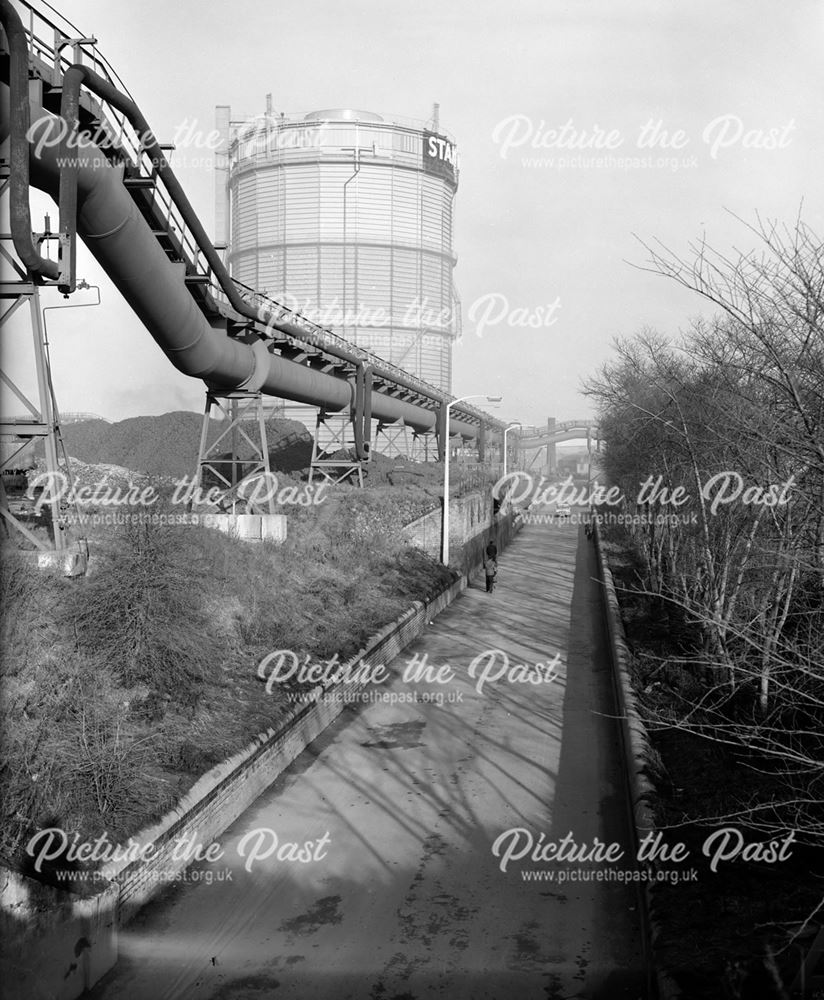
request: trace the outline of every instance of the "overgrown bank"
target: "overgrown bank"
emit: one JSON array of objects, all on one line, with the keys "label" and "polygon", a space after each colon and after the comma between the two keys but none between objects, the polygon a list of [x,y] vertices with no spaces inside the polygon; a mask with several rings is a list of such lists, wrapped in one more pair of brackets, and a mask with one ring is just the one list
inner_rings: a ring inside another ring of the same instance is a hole
[{"label": "overgrown bank", "polygon": [[[690,999],[767,997],[785,999],[813,934],[824,933],[821,849],[824,845],[824,365],[821,289],[824,285],[822,242],[799,218],[792,228],[759,221],[747,234],[758,246],[746,254],[719,252],[702,240],[692,262],[665,249],[649,249],[651,269],[694,291],[721,310],[713,319],[692,322],[676,342],[648,330],[614,345],[615,356],[587,383],[586,392],[598,403],[603,475],[616,494],[603,509],[635,660],[635,680],[660,759],[658,819],[672,838],[685,841],[701,864],[699,880],[656,890],[664,928],[664,948]],[[708,857],[720,848],[725,856],[713,869]]]},{"label": "overgrown bank", "polygon": [[2,704],[4,741],[2,853],[11,860],[33,827],[56,824],[89,840],[104,832],[116,843],[165,812],[200,774],[282,719],[295,686],[287,681],[268,694],[255,669],[262,658],[273,650],[291,650],[299,662],[345,661],[371,634],[446,583],[451,574],[423,553],[400,545],[374,500],[339,503],[333,512],[295,511],[284,546],[242,545],[206,528],[143,526],[95,532],[92,571],[81,581],[40,574],[8,551],[2,562]]},{"label": "overgrown bank", "polygon": [[748,845],[766,839],[759,818],[787,798],[787,787],[780,763],[762,752],[728,739],[719,719],[728,717],[730,729],[748,723],[748,713],[736,699],[709,699],[701,679],[687,664],[686,656],[696,640],[689,625],[642,587],[643,559],[629,532],[614,529],[606,532],[606,550],[615,581],[631,655],[632,681],[652,745],[655,823],[667,844],[683,843],[689,851],[689,861],[680,867],[698,869],[698,880],[656,884],[654,891],[654,917],[661,931],[656,944],[656,961],[670,974],[689,1000],[785,998],[818,925],[806,922],[820,904],[822,869],[820,854],[805,837],[790,846],[788,860],[781,862],[737,859],[718,863],[714,872],[703,849],[708,837],[730,828],[730,846],[740,833]]}]

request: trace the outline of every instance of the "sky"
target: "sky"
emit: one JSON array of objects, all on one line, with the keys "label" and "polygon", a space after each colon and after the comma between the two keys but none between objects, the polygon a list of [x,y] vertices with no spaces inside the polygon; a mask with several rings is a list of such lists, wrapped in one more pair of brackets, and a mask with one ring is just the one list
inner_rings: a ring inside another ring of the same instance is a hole
[{"label": "sky", "polygon": [[[590,415],[593,407],[580,391],[582,382],[610,359],[612,341],[650,327],[674,339],[693,317],[712,312],[699,297],[639,268],[648,256],[640,241],[660,243],[682,254],[701,236],[723,251],[748,250],[755,242],[742,222],[761,217],[792,223],[799,212],[814,232],[824,233],[821,163],[824,159],[824,64],[820,57],[824,9],[816,0],[734,2],[647,0],[417,0],[413,3],[390,0],[281,0],[276,5],[240,0],[66,0],[56,8],[85,34],[93,34],[162,142],[189,124],[206,134],[214,128],[214,106],[229,104],[234,116],[261,113],[271,91],[275,110],[294,115],[326,107],[349,107],[424,120],[439,101],[442,127],[457,139],[461,170],[455,209],[456,284],[462,301],[464,337],[454,351],[454,395],[501,394],[497,416],[530,424]],[[84,249],[77,273],[100,288],[101,306],[47,313],[57,398],[63,411],[90,411],[111,419],[204,407],[203,385],[176,372]],[[210,165],[191,155],[178,174],[208,230],[214,225],[214,177]],[[25,327],[14,323],[4,338],[4,363],[26,384]],[[45,211],[57,212],[42,195],[33,196],[35,228]],[[78,292],[71,304],[95,301],[96,292]],[[43,304],[63,301],[48,291]]]}]

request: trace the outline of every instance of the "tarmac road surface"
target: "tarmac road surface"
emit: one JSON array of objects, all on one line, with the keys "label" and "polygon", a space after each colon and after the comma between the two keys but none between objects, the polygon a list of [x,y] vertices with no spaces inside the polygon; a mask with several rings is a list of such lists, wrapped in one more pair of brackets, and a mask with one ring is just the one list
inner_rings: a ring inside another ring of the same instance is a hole
[{"label": "tarmac road surface", "polygon": [[[376,701],[348,709],[220,838],[224,859],[194,867],[215,880],[173,884],[120,933],[120,963],[91,994],[97,1000],[407,1000],[440,996],[454,1000],[617,1000],[645,998],[637,887],[619,882],[583,881],[582,871],[635,868],[626,804],[592,545],[576,525],[527,526],[500,558],[497,590],[486,595],[481,577],[394,662],[398,677],[372,693],[406,695],[404,702]],[[596,842],[621,844],[627,856],[617,863],[532,861],[524,848],[562,840],[566,834],[571,849],[592,849]],[[446,683],[404,681],[401,673],[413,655],[425,655],[430,667],[450,666],[454,677]],[[550,664],[539,683],[529,683],[518,670],[493,679],[505,661],[491,650],[506,652],[510,666]],[[249,861],[254,846],[262,856],[273,844],[271,832],[276,833],[281,854]]]}]

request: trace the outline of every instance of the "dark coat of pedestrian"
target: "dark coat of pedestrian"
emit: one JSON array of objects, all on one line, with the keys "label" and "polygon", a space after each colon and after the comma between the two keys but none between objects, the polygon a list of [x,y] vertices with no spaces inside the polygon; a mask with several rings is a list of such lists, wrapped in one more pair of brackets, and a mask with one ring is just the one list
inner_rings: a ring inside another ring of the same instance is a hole
[{"label": "dark coat of pedestrian", "polygon": [[484,561],[484,566],[486,582],[486,591],[490,593],[493,591],[497,575],[497,560],[487,555]]}]

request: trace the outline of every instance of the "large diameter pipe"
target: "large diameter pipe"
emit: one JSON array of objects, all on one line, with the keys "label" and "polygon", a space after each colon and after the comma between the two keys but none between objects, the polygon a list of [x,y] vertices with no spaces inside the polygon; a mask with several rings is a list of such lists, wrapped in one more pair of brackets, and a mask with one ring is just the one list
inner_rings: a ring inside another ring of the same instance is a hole
[{"label": "large diameter pipe", "polygon": [[[203,379],[216,388],[249,389],[339,412],[351,407],[353,390],[350,381],[297,363],[267,351],[263,339],[251,345],[228,337],[221,325],[212,328],[185,286],[183,265],[171,263],[122,183],[122,168],[111,166],[101,151],[91,143],[76,144],[70,155],[77,157],[78,207],[77,227],[79,235],[176,368],[187,375]],[[59,121],[35,106],[40,121],[32,145],[31,179],[35,185],[56,199],[58,195],[60,176],[58,141],[61,133]],[[375,391],[372,398],[372,417],[389,424],[400,420],[422,433],[435,429],[435,413],[418,405]],[[451,421],[453,430],[469,439],[477,434],[477,426],[463,421]]]},{"label": "large diameter pipe", "polygon": [[[343,346],[330,342],[322,335],[326,332],[310,323],[308,329],[301,325],[303,318],[295,314],[277,315],[265,308],[257,309],[243,300],[220,256],[215,249],[140,109],[128,95],[121,92],[109,81],[82,64],[74,64],[64,74],[60,113],[72,134],[76,129],[79,112],[80,88],[82,84],[126,116],[139,136],[144,149],[173,199],[185,223],[218,281],[232,308],[240,315],[322,347],[327,354],[354,365],[360,360],[355,353]],[[373,365],[374,374],[379,377],[389,376],[393,383],[429,396],[436,402],[442,401],[442,394],[394,371],[389,373],[379,365]],[[74,196],[66,196],[76,180],[70,175],[59,200],[62,214],[64,207],[73,206]]]},{"label": "large diameter pipe", "polygon": [[[232,340],[213,331],[185,287],[183,269],[169,260],[123,185],[123,167],[111,167],[97,146],[85,144],[72,149],[71,155],[77,162],[78,180],[77,228],[85,243],[118,288],[128,303],[179,370],[226,388],[239,387],[251,379],[255,370],[255,359],[249,346]],[[31,179],[35,185],[53,197],[57,196],[60,177],[57,141],[60,133],[57,119],[45,117],[42,110],[32,146]]]},{"label": "large diameter pipe", "polygon": [[41,256],[33,244],[29,198],[29,153],[28,132],[30,123],[28,42],[21,19],[9,0],[0,0],[0,21],[7,37],[9,52],[9,91],[2,101],[9,108],[10,152],[10,226],[14,249],[30,274],[57,279],[59,272],[58,264]]}]

